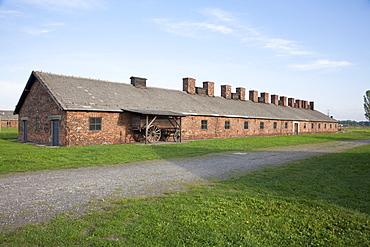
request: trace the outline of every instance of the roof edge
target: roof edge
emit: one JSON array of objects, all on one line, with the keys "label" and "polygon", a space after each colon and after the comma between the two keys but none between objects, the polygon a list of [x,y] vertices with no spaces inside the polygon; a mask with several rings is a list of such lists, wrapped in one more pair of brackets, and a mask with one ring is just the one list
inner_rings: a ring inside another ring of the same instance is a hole
[{"label": "roof edge", "polygon": [[33,70],[29,78],[23,91],[17,104],[13,113],[14,115],[19,114],[20,111],[36,79],[47,89],[47,92],[52,99],[57,105],[60,109],[60,110],[64,110],[60,103],[57,102],[57,101],[43,81],[37,74],[37,73],[38,72]]},{"label": "roof edge", "polygon": [[23,91],[17,104],[13,113],[14,114],[19,114],[21,108],[34,82],[35,76],[34,71],[32,71],[30,76]]}]

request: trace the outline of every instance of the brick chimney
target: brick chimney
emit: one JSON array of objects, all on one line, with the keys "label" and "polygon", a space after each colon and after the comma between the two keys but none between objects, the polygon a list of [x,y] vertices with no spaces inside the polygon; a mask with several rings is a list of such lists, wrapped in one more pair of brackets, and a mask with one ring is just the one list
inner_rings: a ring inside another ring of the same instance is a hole
[{"label": "brick chimney", "polygon": [[221,85],[221,97],[222,97],[226,99],[231,99],[232,97],[231,90],[231,86],[229,85]]},{"label": "brick chimney", "polygon": [[263,103],[267,103],[268,105],[269,101],[269,93],[264,92],[260,94],[262,96],[260,97],[259,98],[259,102]]},{"label": "brick chimney", "polygon": [[139,88],[146,88],[146,80],[147,80],[146,78],[136,77],[132,76],[131,78],[130,76],[131,82],[131,84],[136,87]]},{"label": "brick chimney", "polygon": [[258,91],[252,90],[250,90],[249,93],[249,100],[253,102],[258,102]]},{"label": "brick chimney", "polygon": [[246,94],[245,91],[246,91],[245,88],[241,87],[237,87],[239,88],[236,88],[236,92],[239,96],[239,100],[245,101],[246,100],[245,95]]},{"label": "brick chimney", "polygon": [[196,83],[196,79],[190,78],[183,78],[183,91],[185,91],[189,94],[196,94],[196,86],[195,88]]},{"label": "brick chimney", "polygon": [[294,107],[295,100],[294,102],[294,100],[296,99],[292,98],[288,98],[288,106],[293,107]]},{"label": "brick chimney", "polygon": [[295,105],[296,108],[302,108],[302,100],[297,99],[295,102],[296,102]]},{"label": "brick chimney", "polygon": [[279,105],[279,98],[278,100],[279,96],[277,95],[271,95],[271,103],[275,105]]},{"label": "brick chimney", "polygon": [[303,101],[302,106],[304,109],[308,109],[308,101],[304,100],[303,99],[302,103]]},{"label": "brick chimney", "polygon": [[314,110],[314,102],[312,101],[310,102],[309,103],[309,108],[310,110]]},{"label": "brick chimney", "polygon": [[287,97],[285,96],[280,96],[279,105],[283,106],[287,106]]},{"label": "brick chimney", "polygon": [[206,91],[206,95],[212,97],[214,97],[214,82],[205,81],[207,82],[203,82],[203,87]]}]

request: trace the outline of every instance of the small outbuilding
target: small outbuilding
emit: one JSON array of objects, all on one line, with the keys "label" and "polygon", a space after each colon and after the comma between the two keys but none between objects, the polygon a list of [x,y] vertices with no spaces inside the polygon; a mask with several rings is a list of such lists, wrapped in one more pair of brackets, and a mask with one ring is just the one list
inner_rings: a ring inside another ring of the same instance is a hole
[{"label": "small outbuilding", "polygon": [[19,127],[18,126],[18,117],[17,115],[13,115],[13,111],[9,110],[0,110],[0,129],[3,128]]},{"label": "small outbuilding", "polygon": [[160,141],[176,141],[215,138],[222,138],[320,133],[334,133],[338,131],[338,121],[314,109],[314,102],[263,93],[252,90],[247,93],[245,89],[239,86],[234,94],[229,85],[221,85],[221,96],[214,96],[214,82],[203,82],[203,87],[196,87],[196,80],[192,78],[183,78],[183,91],[151,87],[147,87],[147,79],[138,77],[131,77],[131,84],[112,82],[33,71],[15,109],[14,114],[18,114],[19,124],[19,136],[20,140],[55,146],[74,146],[131,143],[138,141],[149,143]]}]

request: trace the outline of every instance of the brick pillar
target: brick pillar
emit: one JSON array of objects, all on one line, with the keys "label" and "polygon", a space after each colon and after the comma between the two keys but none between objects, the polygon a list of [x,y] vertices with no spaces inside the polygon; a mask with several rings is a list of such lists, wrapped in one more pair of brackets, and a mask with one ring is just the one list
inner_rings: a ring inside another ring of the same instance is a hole
[{"label": "brick pillar", "polygon": [[195,87],[196,83],[196,79],[190,78],[183,78],[183,91],[185,91],[190,94],[196,94],[196,89]]},{"label": "brick pillar", "polygon": [[250,90],[249,93],[249,100],[254,102],[258,102],[258,91],[252,90]]},{"label": "brick pillar", "polygon": [[280,96],[279,105],[283,106],[287,106],[287,97],[285,96]]},{"label": "brick pillar", "polygon": [[239,88],[236,88],[236,93],[239,94],[239,99],[243,101],[244,101],[246,100],[245,95],[246,97],[245,93],[246,94],[245,90],[246,92],[245,88],[241,87],[237,87]]},{"label": "brick pillar", "polygon": [[214,97],[214,84],[213,82],[205,81],[207,82],[203,82],[203,87],[206,91],[206,95],[213,97]]},{"label": "brick pillar", "polygon": [[261,96],[259,102],[264,103],[269,103],[269,93],[266,93],[264,92],[260,94]]},{"label": "brick pillar", "polygon": [[278,100],[279,96],[277,95],[271,95],[271,103],[275,105],[279,105],[279,98]]},{"label": "brick pillar", "polygon": [[288,98],[288,106],[293,107],[294,107],[295,99],[293,98]]},{"label": "brick pillar", "polygon": [[314,110],[314,102],[312,101],[310,102],[309,103],[309,108],[310,110]]},{"label": "brick pillar", "polygon": [[221,85],[221,97],[222,97],[226,99],[231,99],[232,96],[231,91],[231,86],[229,85]]}]

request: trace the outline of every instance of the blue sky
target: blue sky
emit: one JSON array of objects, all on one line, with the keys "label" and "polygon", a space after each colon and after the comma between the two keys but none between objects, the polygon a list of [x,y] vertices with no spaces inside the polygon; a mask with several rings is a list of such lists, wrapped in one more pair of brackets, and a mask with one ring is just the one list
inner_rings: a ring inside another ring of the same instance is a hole
[{"label": "blue sky", "polygon": [[220,96],[220,85],[231,85],[234,93],[237,87],[315,102],[316,109],[339,120],[364,120],[363,99],[366,90],[370,90],[370,0],[188,0],[184,1],[150,0],[0,0],[0,109],[14,109],[32,70],[128,83],[131,76],[146,77],[148,86],[182,90],[182,77],[196,78],[198,87],[205,81],[214,81],[216,86],[215,94]]}]

